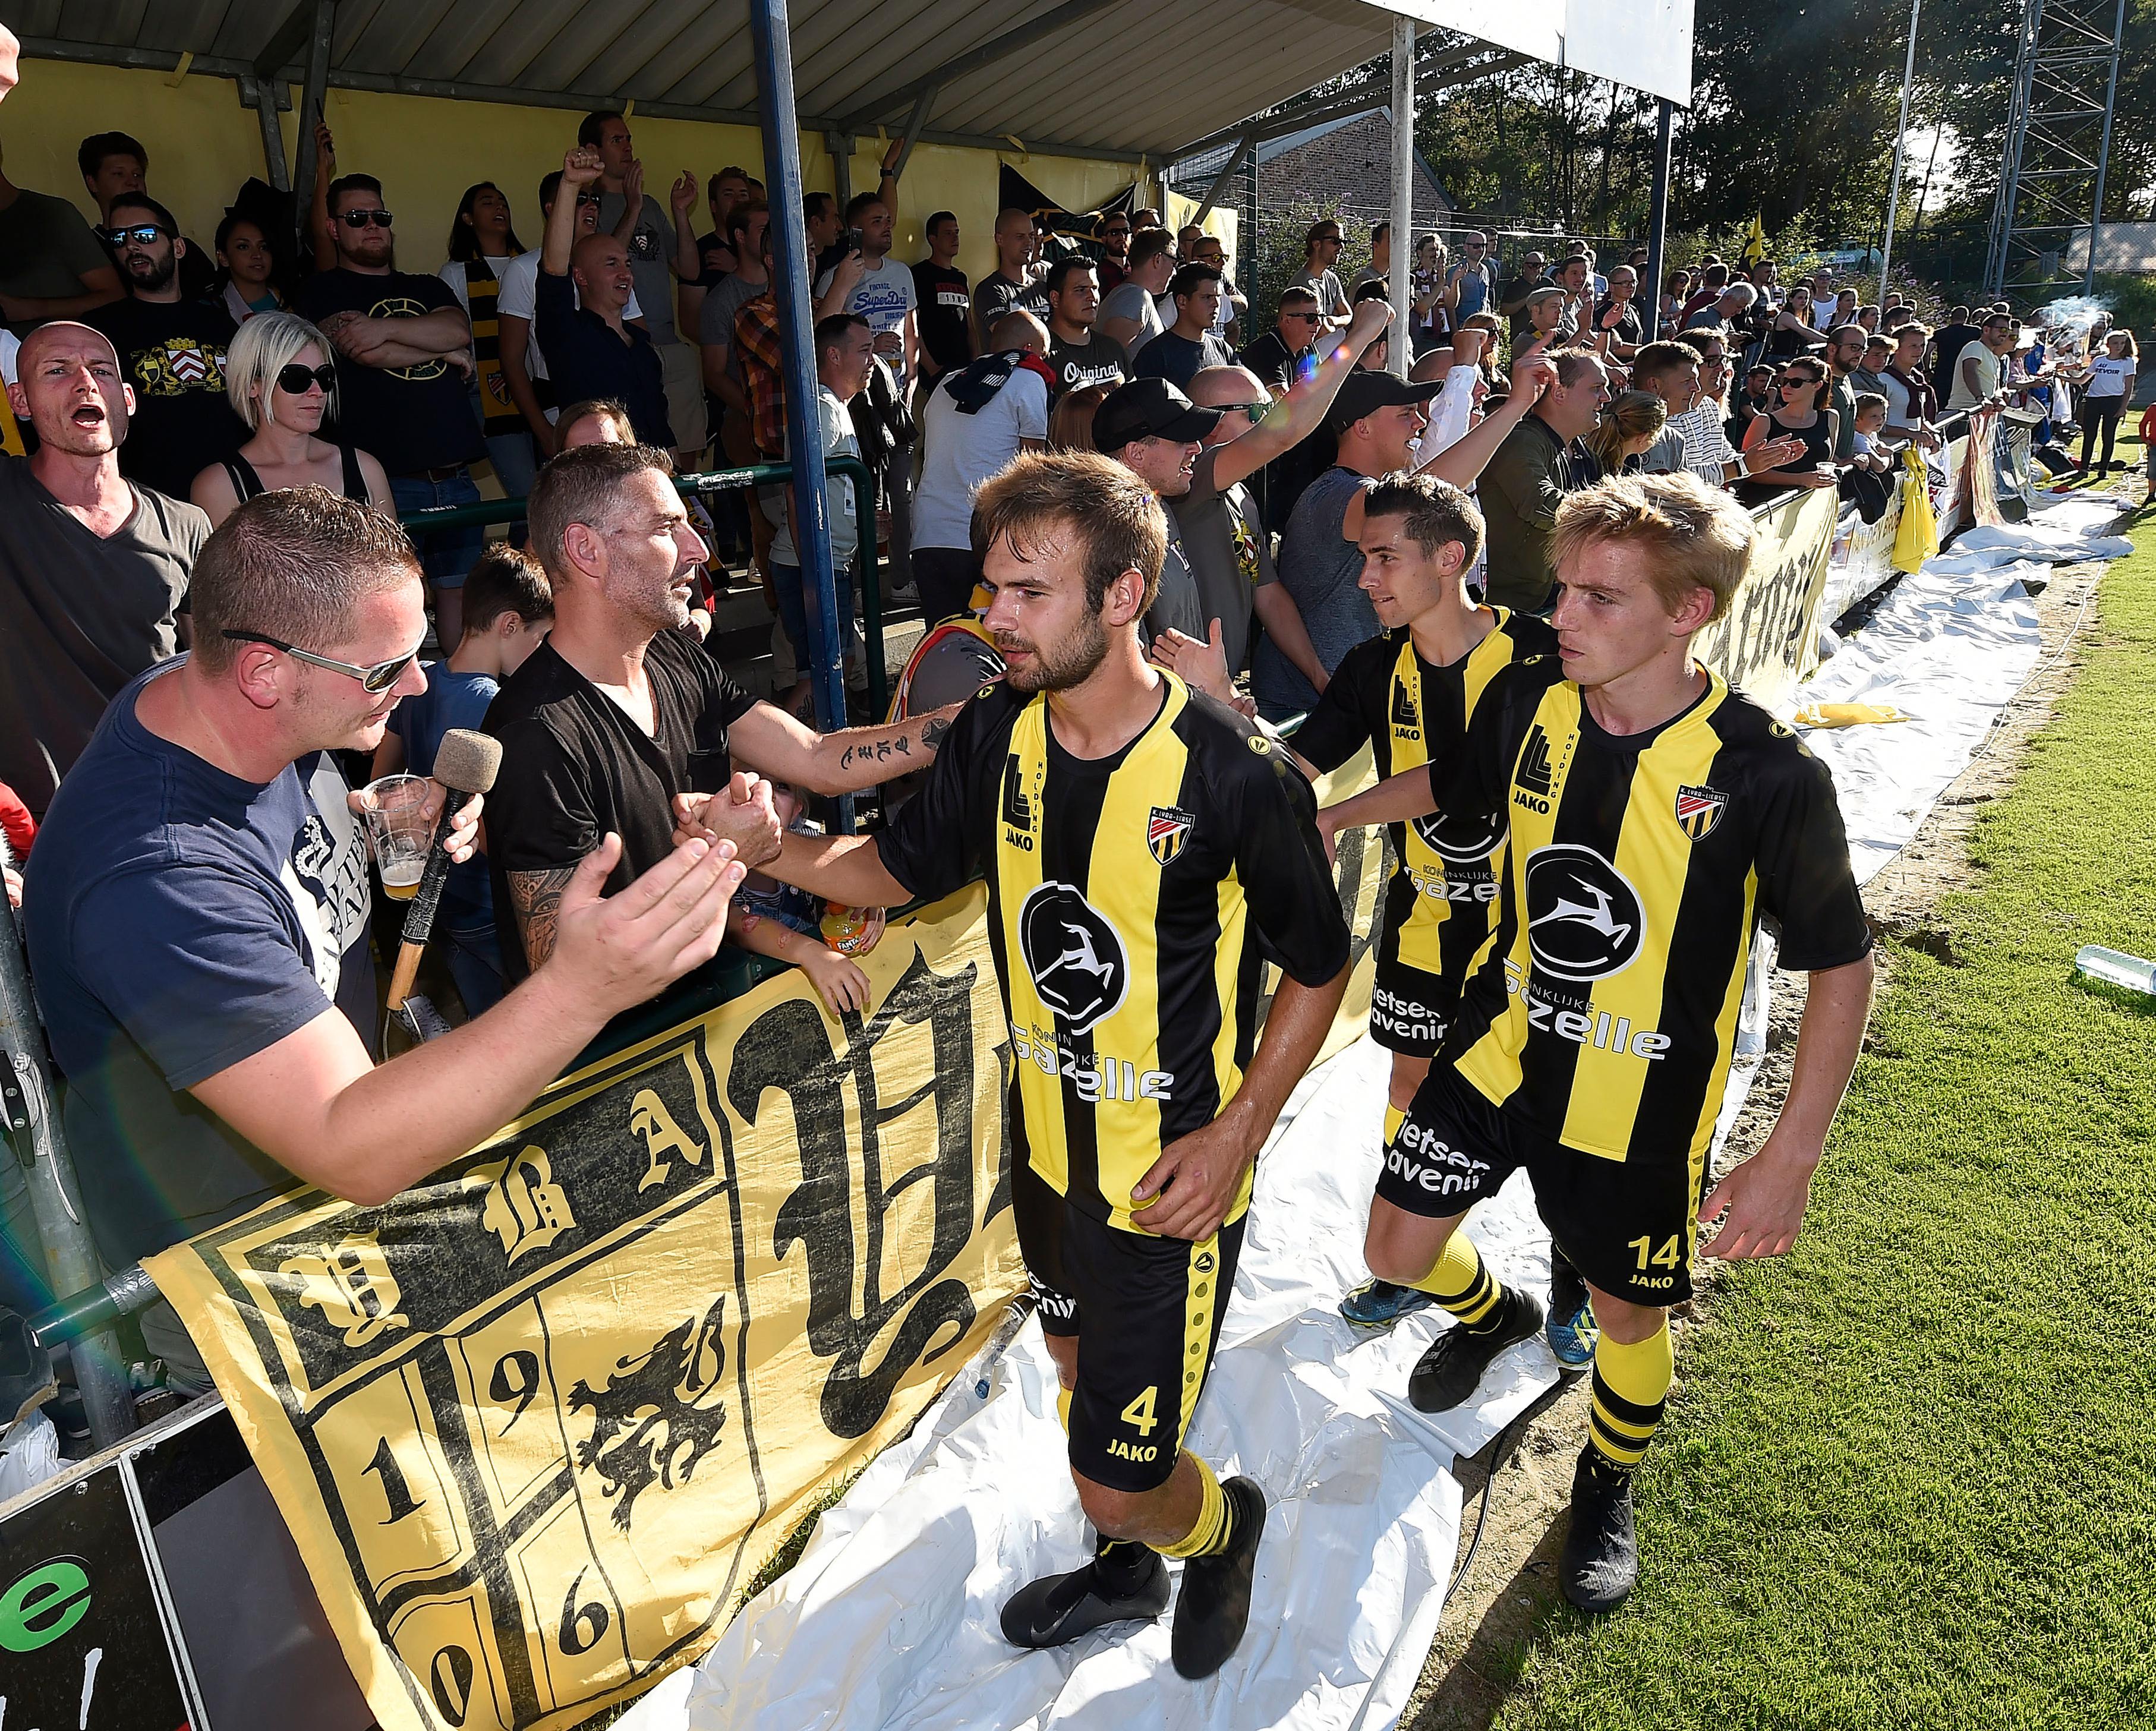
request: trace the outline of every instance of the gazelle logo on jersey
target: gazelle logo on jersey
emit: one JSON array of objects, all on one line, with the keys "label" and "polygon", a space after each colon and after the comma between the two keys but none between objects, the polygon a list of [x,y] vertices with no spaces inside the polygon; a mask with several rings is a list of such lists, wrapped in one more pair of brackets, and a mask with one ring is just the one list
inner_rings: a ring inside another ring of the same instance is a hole
[{"label": "gazelle logo on jersey", "polygon": [[1504,838],[1506,827],[1502,820],[1454,817],[1439,812],[1412,819],[1414,831],[1435,854],[1451,866],[1478,865],[1486,862]]},{"label": "gazelle logo on jersey", "polygon": [[1195,821],[1194,814],[1178,809],[1151,807],[1147,825],[1147,840],[1149,850],[1158,864],[1165,866],[1173,861],[1183,850]]},{"label": "gazelle logo on jersey", "polygon": [[1556,844],[1538,849],[1528,857],[1524,872],[1527,934],[1535,969],[1558,979],[1584,983],[1620,973],[1635,959],[1643,942],[1643,907],[1635,889],[1609,861],[1589,848],[1573,844]]},{"label": "gazelle logo on jersey", "polygon": [[1716,827],[1727,806],[1728,794],[1704,786],[1679,785],[1674,799],[1674,812],[1678,824],[1692,841],[1702,840]]},{"label": "gazelle logo on jersey", "polygon": [[1120,1008],[1127,994],[1132,973],[1126,948],[1115,927],[1088,902],[1075,886],[1049,880],[1029,891],[1020,907],[1018,921],[1019,947],[1038,998],[1065,1024],[1068,1033],[1083,1034]]}]

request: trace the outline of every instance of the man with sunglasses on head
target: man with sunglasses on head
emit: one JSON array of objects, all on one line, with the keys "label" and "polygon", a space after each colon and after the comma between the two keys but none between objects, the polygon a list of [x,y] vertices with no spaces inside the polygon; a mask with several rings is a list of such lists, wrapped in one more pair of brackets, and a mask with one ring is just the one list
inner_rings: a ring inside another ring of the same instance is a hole
[{"label": "man with sunglasses on head", "polygon": [[195,473],[229,457],[249,434],[226,394],[225,352],[237,329],[223,301],[184,298],[179,266],[191,251],[170,212],[145,193],[116,195],[101,234],[126,280],[127,297],[95,310],[85,321],[110,338],[134,396],[134,411],[120,462],[127,478],[177,498],[187,498]]},{"label": "man with sunglasses on head", "polygon": [[55,321],[39,326],[22,343],[8,398],[15,419],[37,434],[37,449],[28,458],[0,457],[0,776],[38,817],[82,752],[110,699],[136,675],[173,655],[184,641],[177,616],[196,557],[211,530],[206,516],[195,506],[131,483],[123,475],[119,455],[128,436],[135,397],[110,339],[81,322]]},{"label": "man with sunglasses on head", "polygon": [[[398,511],[479,503],[480,493],[468,467],[486,455],[480,429],[469,407],[466,381],[472,369],[470,324],[449,285],[438,276],[401,272],[395,266],[393,213],[384,204],[380,182],[369,174],[345,174],[329,185],[325,204],[336,264],[305,281],[295,309],[318,326],[337,347],[339,426],[344,439],[377,456],[388,473]],[[426,537],[421,550],[441,643],[454,644],[461,634],[461,585],[482,544],[485,531],[474,527],[436,532]]]},{"label": "man with sunglasses on head", "polygon": [[[727,845],[686,844],[617,896],[600,894],[621,840],[603,837],[563,890],[551,961],[500,1004],[449,1034],[377,1066],[366,852],[333,752],[377,747],[396,705],[426,688],[415,660],[425,626],[418,562],[400,528],[367,506],[313,485],[262,495],[239,507],[202,548],[191,594],[198,646],[187,658],[147,671],[120,692],[48,816],[26,878],[28,940],[54,1054],[69,1080],[65,1122],[92,1231],[108,1265],[119,1269],[305,1183],[360,1205],[375,1205],[419,1182],[514,1118],[604,1025],[715,953],[740,870]],[[200,1359],[170,1312],[161,1305],[144,1316],[145,1334],[179,1387],[207,1389]],[[481,801],[474,799],[450,829],[451,856],[470,856]]]}]

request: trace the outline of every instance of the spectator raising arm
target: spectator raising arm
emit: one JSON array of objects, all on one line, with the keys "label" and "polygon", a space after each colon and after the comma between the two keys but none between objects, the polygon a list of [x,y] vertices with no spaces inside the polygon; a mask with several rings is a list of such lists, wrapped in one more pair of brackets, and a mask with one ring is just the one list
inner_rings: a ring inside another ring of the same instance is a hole
[{"label": "spectator raising arm", "polygon": [[1341,388],[1355,370],[1358,357],[1368,345],[1383,335],[1392,319],[1392,309],[1383,300],[1373,297],[1355,306],[1346,339],[1318,363],[1310,377],[1296,382],[1284,395],[1276,398],[1260,421],[1250,430],[1219,448],[1214,460],[1214,486],[1221,492],[1245,480],[1318,429]]}]

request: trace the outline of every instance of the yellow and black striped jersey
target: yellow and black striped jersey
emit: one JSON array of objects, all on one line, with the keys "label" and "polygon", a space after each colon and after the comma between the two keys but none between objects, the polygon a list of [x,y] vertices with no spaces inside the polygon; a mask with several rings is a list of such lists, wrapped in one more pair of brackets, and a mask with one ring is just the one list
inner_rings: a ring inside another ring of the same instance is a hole
[{"label": "yellow and black striped jersey", "polygon": [[[1348,963],[1349,935],[1316,830],[1311,788],[1282,752],[1231,711],[1163,674],[1162,708],[1147,729],[1120,752],[1098,761],[1075,758],[1055,738],[1046,697],[988,686],[959,716],[919,792],[877,838],[882,863],[913,895],[939,898],[985,870],[990,894],[990,933],[1013,1041],[1027,1148],[1034,1169],[1077,1209],[1128,1230],[1130,1193],[1169,1143],[1210,1122],[1235,1093],[1255,1046],[1263,960],[1310,986],[1328,982]],[[1247,1207],[1248,1182],[1229,1219]]]},{"label": "yellow and black striped jersey", "polygon": [[[1292,741],[1296,752],[1322,771],[1335,768],[1368,741],[1379,780],[1456,752],[1481,699],[1501,670],[1529,655],[1555,653],[1556,634],[1540,619],[1497,607],[1496,626],[1466,656],[1441,667],[1422,660],[1407,631],[1367,639],[1342,657],[1316,707]],[[1488,932],[1496,896],[1496,866],[1506,832],[1505,815],[1460,817],[1442,811],[1389,827],[1398,867],[1388,886],[1388,919],[1399,922],[1399,955],[1404,963],[1458,986]]]},{"label": "yellow and black striped jersey", "polygon": [[1783,725],[1710,672],[1706,694],[1671,722],[1635,736],[1612,736],[1595,722],[1555,655],[1527,660],[1502,674],[1471,722],[1466,747],[1452,763],[1431,765],[1432,796],[1459,815],[1509,814],[1510,842],[1496,924],[1474,964],[1445,1054],[1465,1079],[1531,1132],[1605,1158],[1690,1158],[1708,1148],[1723,1092],[1754,929],[1762,915],[1779,922],[1782,967],[1816,971],[1859,960],[1871,947],[1830,773]]}]

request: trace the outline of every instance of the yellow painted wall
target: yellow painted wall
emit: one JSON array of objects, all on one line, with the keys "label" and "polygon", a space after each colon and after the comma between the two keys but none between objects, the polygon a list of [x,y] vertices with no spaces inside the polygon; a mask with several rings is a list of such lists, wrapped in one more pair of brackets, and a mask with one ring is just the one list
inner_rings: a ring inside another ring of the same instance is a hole
[{"label": "yellow painted wall", "polygon": [[[257,115],[241,106],[232,80],[31,59],[0,115],[0,146],[8,177],[19,186],[70,197],[94,222],[96,213],[74,165],[76,145],[90,132],[116,128],[138,137],[150,154],[149,188],[207,246],[227,205],[249,174],[265,178]],[[400,267],[431,272],[445,259],[450,225],[464,188],[477,180],[493,180],[509,195],[519,236],[530,246],[539,243],[538,181],[573,143],[578,116],[568,110],[331,90],[326,105],[341,170],[369,172],[382,182],[384,202],[396,216]],[[906,260],[926,256],[921,223],[933,209],[951,208],[961,223],[960,267],[976,277],[993,269],[998,154],[926,144],[914,150],[901,187],[896,252]],[[649,190],[664,203],[672,180],[685,167],[704,180],[721,167],[737,163],[762,177],[762,143],[756,128],[631,116]],[[1083,209],[1116,193],[1132,178],[1132,165],[1009,152],[1011,164],[1065,208]],[[833,165],[819,136],[802,137],[803,172],[808,190],[833,188]],[[863,138],[851,167],[855,191],[874,188],[884,144]],[[1234,212],[1217,210],[1206,224],[1234,249]],[[288,161],[296,161],[295,114],[282,116]],[[698,229],[710,220],[700,201]]]}]

